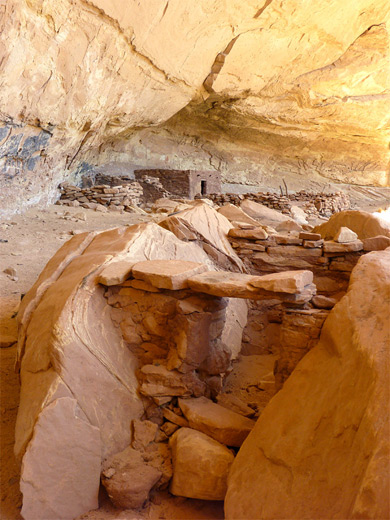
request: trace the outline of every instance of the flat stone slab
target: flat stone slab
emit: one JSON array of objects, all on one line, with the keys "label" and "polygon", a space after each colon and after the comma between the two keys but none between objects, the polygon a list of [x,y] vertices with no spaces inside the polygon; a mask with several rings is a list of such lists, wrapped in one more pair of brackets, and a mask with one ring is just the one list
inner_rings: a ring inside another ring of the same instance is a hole
[{"label": "flat stone slab", "polygon": [[256,240],[264,240],[268,238],[268,233],[264,229],[260,227],[249,229],[235,228],[229,229],[228,236],[232,237],[241,238],[246,238]]},{"label": "flat stone slab", "polygon": [[170,491],[173,495],[206,500],[224,500],[227,488],[227,479],[229,471],[234,459],[233,453],[225,446],[201,432],[188,428],[181,428],[171,437],[169,445],[172,451],[173,465],[173,477],[171,482]]},{"label": "flat stone slab", "polygon": [[202,432],[221,443],[229,446],[240,447],[254,426],[256,422],[213,402],[205,397],[185,399],[179,398],[179,405],[183,413],[189,422],[190,427]]},{"label": "flat stone slab", "polygon": [[319,249],[311,250],[304,248],[301,246],[287,245],[283,246],[282,244],[277,246],[270,246],[267,251],[269,255],[287,256],[291,258],[298,257],[306,257],[321,256],[323,252]]},{"label": "flat stone slab", "polygon": [[[291,271],[286,278],[285,273],[273,273],[272,275],[258,276],[237,273],[214,271],[210,271],[191,277],[188,281],[189,287],[194,291],[221,297],[240,298],[257,300],[275,298],[285,301],[294,302],[309,301],[316,291],[315,285],[310,282],[302,286],[305,280],[309,280],[314,275],[309,271],[304,271],[304,275],[296,275]],[[292,291],[293,284],[300,289]],[[266,285],[269,289],[261,287],[262,284]]]},{"label": "flat stone slab", "polygon": [[128,278],[131,273],[132,268],[137,262],[132,261],[128,260],[120,260],[112,263],[105,267],[97,278],[97,282],[106,286],[110,286],[117,285],[123,282]]},{"label": "flat stone slab", "polygon": [[283,292],[291,294],[295,294],[303,291],[306,286],[312,284],[313,280],[313,272],[308,270],[299,270],[295,271],[288,271],[270,274],[259,277],[257,279],[250,282],[251,286],[269,291],[278,292]]},{"label": "flat stone slab", "polygon": [[153,260],[136,263],[132,269],[132,273],[133,277],[147,282],[156,288],[174,290],[179,290],[188,288],[188,278],[195,275],[202,273],[208,270],[207,265],[194,262],[179,260]]},{"label": "flat stone slab", "polygon": [[255,287],[250,285],[250,281],[255,281],[258,277],[250,275],[238,273],[214,271],[210,271],[194,276],[188,279],[188,285],[194,291],[221,297],[227,297],[251,299],[264,298]]},{"label": "flat stone slab", "polygon": [[314,241],[321,240],[321,234],[317,233],[307,232],[303,231],[299,233],[299,237],[300,239]]},{"label": "flat stone slab", "polygon": [[390,238],[383,235],[379,235],[379,236],[363,239],[363,247],[364,251],[376,251],[383,250],[390,246]]},{"label": "flat stone slab", "polygon": [[254,226],[258,226],[258,222],[247,214],[240,208],[232,204],[228,203],[218,209],[217,211],[228,219],[229,221],[234,222],[245,223]]},{"label": "flat stone slab", "polygon": [[363,242],[360,240],[356,240],[348,243],[340,243],[333,241],[325,241],[323,247],[323,251],[326,253],[338,253],[351,252],[363,250]]}]

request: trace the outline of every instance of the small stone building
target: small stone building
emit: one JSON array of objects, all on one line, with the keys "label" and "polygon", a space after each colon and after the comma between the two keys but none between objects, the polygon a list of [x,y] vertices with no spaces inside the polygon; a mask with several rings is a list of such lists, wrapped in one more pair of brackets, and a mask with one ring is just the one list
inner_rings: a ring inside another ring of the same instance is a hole
[{"label": "small stone building", "polygon": [[156,169],[148,170],[135,170],[134,173],[136,181],[142,182],[144,177],[153,177],[157,178],[165,189],[174,196],[185,198],[193,199],[196,194],[206,195],[212,193],[221,193],[221,178],[219,172],[211,171],[183,170],[172,170]]}]

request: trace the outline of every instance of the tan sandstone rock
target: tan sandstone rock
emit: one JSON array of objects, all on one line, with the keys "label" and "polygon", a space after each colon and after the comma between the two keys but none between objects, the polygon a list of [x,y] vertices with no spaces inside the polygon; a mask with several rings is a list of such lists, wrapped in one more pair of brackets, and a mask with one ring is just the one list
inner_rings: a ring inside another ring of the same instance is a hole
[{"label": "tan sandstone rock", "polygon": [[200,431],[208,435],[214,439],[226,445],[239,447],[243,442],[253,428],[255,423],[251,420],[224,407],[214,403],[210,400],[204,397],[192,399],[179,399],[179,405],[185,416],[188,419],[190,427]]},{"label": "tan sandstone rock", "polygon": [[303,291],[305,287],[313,282],[313,273],[307,270],[305,271],[290,271],[271,274],[262,276],[248,283],[252,286],[266,290],[276,292],[284,292],[294,294]]},{"label": "tan sandstone rock", "polygon": [[[29,445],[23,459],[21,484],[21,489],[24,499],[21,513],[25,520],[36,520],[40,518],[54,518],[64,520],[71,520],[84,512],[98,507],[98,493],[100,477],[101,455],[101,443],[99,429],[91,425],[77,404],[76,400],[68,397],[63,397],[55,400],[43,410],[38,419],[34,431],[34,442]],[[59,476],[58,466],[60,466],[62,475],[66,476],[66,486]],[[57,439],[58,444],[48,442],[48,434]]]},{"label": "tan sandstone rock", "polygon": [[374,251],[383,250],[390,246],[390,237],[383,236],[379,235],[379,236],[368,238],[362,240],[363,244],[363,250],[366,251]]},{"label": "tan sandstone rock", "polygon": [[358,236],[355,232],[346,227],[341,227],[334,237],[334,241],[341,243],[348,243],[357,240]]},{"label": "tan sandstone rock", "polygon": [[274,226],[282,222],[289,221],[290,218],[282,214],[282,213],[250,200],[246,199],[241,204],[241,209],[250,216],[258,221],[267,225]]},{"label": "tan sandstone rock", "polygon": [[243,223],[254,226],[258,226],[258,222],[254,219],[249,216],[243,209],[232,204],[228,203],[219,208],[217,211],[224,216],[231,222],[238,222]]},{"label": "tan sandstone rock", "polygon": [[225,503],[226,519],[324,518],[369,519],[388,518],[390,513],[389,494],[390,473],[389,468],[389,423],[386,419],[386,412],[390,398],[388,304],[390,285],[390,250],[363,255],[352,273],[348,292],[332,310],[323,327],[319,343],[300,362],[283,387],[263,411],[252,432],[242,446],[232,466]]},{"label": "tan sandstone rock", "polygon": [[132,274],[135,278],[143,280],[149,283],[156,288],[175,290],[183,289],[188,287],[187,280],[190,277],[208,270],[206,265],[193,262],[180,260],[155,260],[151,261],[146,261],[135,264],[132,268]]},{"label": "tan sandstone rock", "polygon": [[[136,226],[115,229],[100,233],[83,233],[75,236],[61,248],[49,262],[37,281],[23,299],[18,315],[19,321],[18,363],[21,379],[21,395],[16,427],[15,452],[22,465],[21,482],[30,482],[24,489],[24,509],[34,511],[35,504],[44,502],[54,509],[52,515],[60,517],[62,504],[66,503],[68,517],[72,518],[91,508],[92,496],[97,496],[99,482],[93,479],[88,481],[91,487],[86,491],[85,500],[71,500],[80,465],[76,457],[71,457],[65,465],[62,460],[63,448],[62,436],[72,439],[74,451],[79,449],[81,462],[88,455],[83,437],[76,435],[80,419],[71,419],[64,422],[61,428],[61,436],[52,434],[50,420],[44,420],[51,409],[51,403],[72,399],[84,413],[85,429],[93,433],[97,429],[101,443],[99,459],[126,448],[131,442],[130,421],[143,415],[143,407],[138,392],[139,384],[135,374],[138,362],[123,342],[120,329],[114,325],[102,286],[96,283],[100,273],[111,261],[130,260],[136,262],[158,258],[187,260],[188,255],[196,262],[214,267],[207,255],[195,244],[184,244],[171,233],[154,224],[142,224]],[[60,490],[50,485],[40,486],[40,468],[26,463],[32,453],[38,459],[50,454],[50,479],[61,483]],[[193,390],[188,395],[202,395],[205,384],[195,380],[188,383]]]},{"label": "tan sandstone rock", "polygon": [[351,230],[356,233],[359,239],[364,239],[378,236],[379,235],[390,237],[390,223],[383,219],[377,216],[364,211],[351,211],[343,211],[332,215],[328,221],[316,227],[313,231],[320,234],[326,240],[332,240],[341,227],[347,227]]},{"label": "tan sandstone rock", "polygon": [[173,464],[173,476],[170,488],[171,493],[175,495],[206,500],[223,500],[225,496],[227,487],[227,477],[235,455],[225,446],[201,432],[188,428],[181,428],[170,438],[170,446],[172,450]]},{"label": "tan sandstone rock", "polygon": [[138,508],[142,506],[147,499],[151,489],[158,481],[161,478],[162,474],[159,470],[145,463],[140,453],[129,447],[124,450],[107,459],[103,464],[102,479],[102,483],[106,489],[111,500],[116,507],[126,509]]}]

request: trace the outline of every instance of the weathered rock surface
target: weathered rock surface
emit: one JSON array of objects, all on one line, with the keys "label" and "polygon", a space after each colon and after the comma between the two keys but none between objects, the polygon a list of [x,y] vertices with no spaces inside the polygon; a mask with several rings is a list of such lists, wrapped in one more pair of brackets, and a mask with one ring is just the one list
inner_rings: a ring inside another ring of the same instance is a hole
[{"label": "weathered rock surface", "polygon": [[328,221],[316,227],[313,231],[320,234],[326,240],[331,240],[334,238],[341,227],[347,227],[351,230],[356,233],[359,239],[363,239],[375,237],[379,235],[390,237],[390,223],[380,217],[364,211],[350,211],[343,211],[332,215]]},{"label": "weathered rock surface", "polygon": [[[75,438],[75,429],[80,420],[70,419],[61,428],[61,436],[51,434],[50,421],[44,421],[52,402],[62,403],[63,398],[73,399],[85,415],[86,428],[93,432],[97,429],[101,439],[101,456],[106,457],[125,448],[131,441],[130,421],[143,415],[143,407],[137,391],[138,383],[135,373],[137,366],[136,358],[123,342],[120,331],[113,324],[102,286],[98,284],[99,275],[110,263],[126,259],[136,262],[158,258],[192,260],[214,267],[207,255],[196,245],[182,243],[171,233],[154,224],[143,224],[126,228],[120,228],[100,233],[86,233],[77,235],[64,245],[49,262],[35,284],[22,301],[19,313],[19,353],[18,365],[21,370],[21,396],[16,428],[15,452],[18,458],[23,460],[21,482],[29,481],[34,484],[27,487],[23,507],[28,511],[41,500],[55,507],[55,503],[61,504],[73,493],[78,467],[77,457],[71,458],[66,465],[62,463],[63,437],[73,439],[74,450],[84,450],[84,438]],[[53,454],[50,463],[50,478],[61,483],[61,490],[48,485],[44,488],[36,487],[34,474],[27,462],[30,453],[44,457],[44,452]],[[81,514],[80,500],[68,500],[69,519]],[[86,480],[92,486],[85,493],[88,498],[97,494],[98,483]],[[204,388],[204,382],[194,382],[196,388]],[[91,504],[90,498],[85,499]]]},{"label": "weathered rock surface", "polygon": [[[100,477],[101,455],[101,444],[99,428],[92,425],[79,407],[75,399],[68,397],[62,397],[51,402],[40,414],[35,425],[33,442],[29,444],[23,459],[22,470],[21,489],[24,499],[21,513],[25,520],[35,520],[39,518],[71,520],[84,512],[98,507],[98,493]],[[49,442],[53,437],[57,442]]]},{"label": "weathered rock surface", "polygon": [[267,225],[274,226],[282,222],[290,220],[288,216],[284,215],[280,212],[270,208],[262,204],[246,199],[241,204],[241,209],[251,217],[256,220],[262,223]]},{"label": "weathered rock surface", "polygon": [[172,451],[173,465],[173,478],[170,487],[171,493],[175,495],[206,500],[223,500],[226,494],[228,474],[235,455],[225,446],[201,432],[188,428],[181,428],[170,438],[170,446]]},{"label": "weathered rock surface", "polygon": [[245,223],[249,225],[258,226],[258,222],[243,211],[243,209],[232,204],[228,203],[219,208],[217,211],[227,218],[230,222],[234,222]]},{"label": "weathered rock surface", "polygon": [[331,312],[324,325],[319,343],[301,361],[280,391],[265,408],[254,429],[242,446],[232,466],[225,503],[226,519],[315,518],[360,518],[371,519],[388,518],[390,513],[389,496],[389,424],[384,414],[390,400],[388,305],[390,285],[390,251],[368,253],[362,257],[352,273],[350,285],[347,293]]},{"label": "weathered rock surface", "polygon": [[179,399],[179,405],[185,416],[188,419],[190,427],[200,431],[208,435],[218,441],[229,446],[239,447],[248,435],[254,426],[253,421],[221,406],[204,397],[199,398],[185,399]]}]

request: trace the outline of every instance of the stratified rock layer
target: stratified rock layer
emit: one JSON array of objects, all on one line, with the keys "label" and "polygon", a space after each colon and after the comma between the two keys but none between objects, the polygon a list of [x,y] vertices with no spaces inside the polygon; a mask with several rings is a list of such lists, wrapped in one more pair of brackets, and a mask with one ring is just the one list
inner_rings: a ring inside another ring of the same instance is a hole
[{"label": "stratified rock layer", "polygon": [[361,258],[352,273],[348,292],[334,308],[325,323],[319,343],[300,362],[281,390],[264,410],[255,427],[242,446],[234,462],[229,477],[225,508],[227,519],[272,519],[279,518],[300,519],[305,518],[380,519],[389,517],[389,444],[390,434],[387,413],[390,396],[389,346],[390,250],[370,253]]},{"label": "stratified rock layer", "polygon": [[388,0],[357,0],[350,2],[313,0],[310,4],[292,0],[272,0],[259,7],[258,1],[218,0],[169,0],[158,5],[150,1],[128,2],[120,0],[9,0],[0,4],[0,46],[2,59],[0,67],[0,132],[1,212],[7,215],[23,206],[54,199],[56,186],[60,180],[107,169],[126,174],[134,166],[220,170],[228,181],[266,182],[274,175],[300,174],[321,180],[325,177],[349,182],[384,185],[388,182],[389,49],[388,24]]}]

